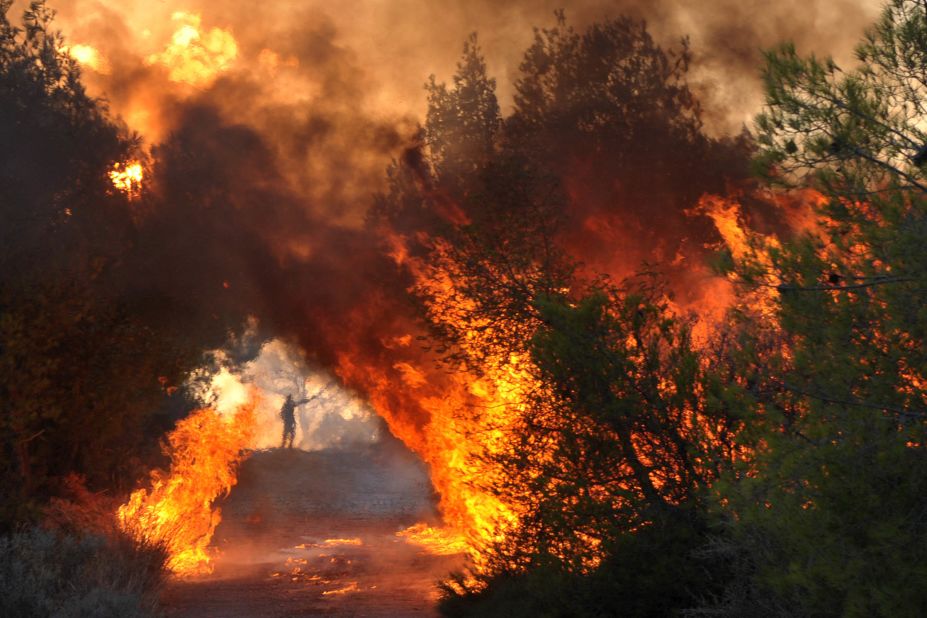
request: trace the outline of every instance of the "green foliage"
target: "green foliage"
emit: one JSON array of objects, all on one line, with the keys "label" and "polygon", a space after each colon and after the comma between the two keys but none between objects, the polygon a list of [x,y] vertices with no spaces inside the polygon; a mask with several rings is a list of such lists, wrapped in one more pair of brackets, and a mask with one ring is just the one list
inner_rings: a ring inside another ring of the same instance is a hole
[{"label": "green foliage", "polygon": [[135,205],[112,186],[109,175],[114,163],[138,155],[138,140],[109,118],[105,106],[85,94],[76,63],[62,50],[66,43],[52,28],[53,13],[41,2],[32,2],[17,28],[6,17],[12,3],[0,2],[0,158],[0,450],[0,493],[6,497],[0,510],[0,530],[39,516],[39,508],[60,489],[65,474],[81,472],[95,489],[124,489],[143,472],[142,458],[157,451],[155,439],[172,420],[163,414],[166,386],[179,383],[198,356],[197,340],[179,338],[176,325],[163,326],[144,313],[154,305],[151,295],[142,302],[129,293],[139,276],[138,257],[133,255],[140,232]]},{"label": "green foliage", "polygon": [[[527,507],[520,529],[492,550],[489,570],[475,587],[449,583],[442,609],[449,615],[664,615],[687,608],[690,615],[823,616],[920,615],[924,614],[925,478],[927,252],[923,251],[927,198],[922,167],[926,158],[922,40],[927,40],[927,15],[921,3],[893,1],[859,48],[860,67],[845,73],[831,61],[802,57],[788,44],[766,56],[767,110],[758,118],[758,168],[769,180],[789,186],[811,186],[824,193],[813,229],[785,241],[761,260],[720,255],[719,267],[742,278],[745,304],[759,285],[778,287],[776,323],[749,310],[739,312],[713,344],[694,350],[686,321],[670,313],[658,289],[582,281],[572,269],[546,294],[542,286],[491,286],[504,259],[480,263],[478,256],[492,252],[475,217],[446,225],[440,267],[466,282],[453,320],[431,313],[438,336],[453,344],[483,325],[517,316],[522,330],[497,330],[488,357],[526,351],[538,386],[519,421],[510,450],[495,456],[507,475],[491,481],[494,491]],[[539,33],[525,60],[514,114],[495,129],[496,149],[484,149],[473,170],[490,170],[504,152],[523,157],[561,182],[586,165],[609,178],[614,160],[634,169],[629,123],[659,143],[662,135],[704,153],[716,146],[699,137],[697,107],[682,82],[688,52],[672,61],[631,21],[618,21],[578,34],[563,26]],[[499,190],[471,191],[479,171],[452,185],[469,214],[495,205]],[[551,244],[564,250],[558,259],[568,265],[573,254],[559,242],[574,201],[553,202]],[[527,244],[515,274],[542,262]],[[519,208],[507,208],[506,227],[524,227]],[[472,235],[469,251],[457,251],[461,230]],[[590,568],[595,545],[603,550],[603,562]],[[438,166],[427,166],[437,186],[444,182]],[[429,196],[419,191],[416,206],[428,211]],[[602,196],[580,188],[586,206]],[[665,531],[666,546],[649,536],[651,530]],[[646,76],[633,73],[636,66],[651,67]],[[663,119],[664,108],[677,111],[671,121]],[[738,452],[753,456],[732,466]],[[606,151],[616,156],[587,158]]]},{"label": "green foliage", "polygon": [[[605,285],[575,303],[560,297],[537,300],[540,322],[530,346],[538,381],[545,386],[533,393],[511,436],[510,448],[494,458],[507,475],[492,486],[501,495],[528,508],[518,528],[494,548],[490,570],[476,575],[477,586],[448,586],[443,607],[448,615],[533,615],[566,616],[595,615],[662,616],[692,606],[697,595],[716,589],[720,577],[714,565],[694,559],[694,552],[706,541],[706,490],[734,459],[736,431],[751,408],[739,385],[724,383],[719,372],[730,367],[729,358],[707,363],[691,345],[688,322],[669,313],[661,289],[644,278],[621,290]],[[521,609],[509,604],[527,599]]]},{"label": "green foliage", "polygon": [[561,568],[554,562],[536,565],[525,571],[500,573],[488,580],[485,588],[462,594],[447,590],[439,608],[443,616],[528,617],[567,618],[581,616],[619,616],[631,618],[655,618],[674,615],[692,603],[693,598],[713,591],[715,583],[710,576],[713,565],[693,557],[705,540],[700,523],[689,518],[674,518],[669,521],[656,522],[634,532],[623,533],[614,540],[603,563],[589,573],[578,573]]},{"label": "green foliage", "polygon": [[59,535],[36,529],[0,537],[0,615],[25,617],[59,616],[64,617],[91,616],[103,618],[144,617],[159,615],[157,600],[164,573],[165,553],[157,548],[141,547],[128,538],[79,537]]},{"label": "green foliage", "polygon": [[[693,600],[692,590],[711,585],[695,563],[677,563],[701,542],[704,526],[698,513],[704,490],[733,457],[733,432],[746,412],[738,388],[716,377],[712,363],[701,362],[692,344],[689,320],[671,313],[665,291],[647,276],[621,287],[589,277],[576,262],[584,250],[571,245],[589,212],[645,218],[666,231],[657,214],[680,213],[714,182],[718,184],[738,148],[702,136],[697,104],[685,83],[689,49],[664,53],[639,22],[623,18],[576,33],[561,20],[556,28],[540,31],[525,56],[513,114],[500,118],[492,81],[473,37],[467,43],[452,86],[429,82],[429,109],[421,146],[391,166],[389,191],[380,197],[370,221],[401,237],[418,267],[415,292],[444,362],[473,371],[504,367],[527,373],[538,387],[525,398],[502,450],[483,455],[498,475],[477,481],[525,513],[517,530],[484,554],[490,568],[477,576],[477,586],[448,582],[443,609],[451,615],[662,615]],[[493,411],[459,410],[459,414],[480,415],[480,427],[493,428]],[[655,179],[673,186],[652,199]]]},{"label": "green foliage", "polygon": [[431,164],[435,174],[445,179],[454,178],[461,182],[457,190],[464,190],[466,181],[494,152],[497,133],[501,127],[500,109],[495,94],[495,80],[488,77],[485,64],[477,42],[477,38],[474,33],[466,42],[454,79],[454,86],[451,90],[444,84],[438,84],[433,75],[426,86],[428,93],[428,111],[423,136],[429,150]]},{"label": "green foliage", "polygon": [[764,76],[767,94],[767,108],[757,119],[758,141],[763,151],[758,161],[759,169],[777,180],[791,183],[811,180],[825,189],[853,199],[866,199],[887,188],[925,190],[922,161],[918,154],[927,141],[923,126],[925,85],[923,78],[923,38],[927,16],[923,4],[910,0],[893,0],[887,4],[880,22],[870,29],[856,51],[860,64],[856,69],[844,71],[829,58],[802,57],[790,43],[768,53]]},{"label": "green foliage", "polygon": [[[733,487],[718,486],[736,520],[729,520],[713,551],[736,562],[735,576],[717,609],[720,615],[793,616],[919,616],[927,605],[924,586],[925,538],[923,521],[925,464],[923,455],[885,432],[872,431],[849,434],[847,421],[839,423],[840,438],[813,445],[790,434],[779,435],[756,462],[761,474],[737,482]],[[808,431],[809,420],[801,422],[801,431]]]},{"label": "green foliage", "polygon": [[[561,300],[539,299],[542,324],[533,338],[531,350],[539,378],[548,388],[525,414],[523,431],[548,437],[545,442],[517,445],[513,458],[505,462],[513,487],[523,485],[547,504],[539,510],[563,519],[544,534],[584,534],[605,541],[682,507],[695,508],[701,492],[732,458],[734,421],[719,383],[711,379],[711,369],[701,363],[691,341],[688,322],[670,314],[660,287],[651,287],[646,279],[624,290],[604,288],[573,304]],[[562,504],[577,505],[564,511]]]},{"label": "green foliage", "polygon": [[767,55],[767,109],[759,119],[762,169],[784,183],[808,182],[823,192],[826,200],[817,211],[818,227],[775,251],[765,279],[778,282],[780,345],[768,358],[768,368],[760,373],[756,393],[763,413],[754,419],[756,459],[740,478],[719,487],[726,522],[720,551],[734,558],[738,575],[715,610],[724,615],[916,616],[927,610],[927,572],[923,569],[927,532],[925,492],[927,409],[924,378],[927,373],[927,335],[924,309],[927,298],[927,255],[923,247],[927,198],[917,154],[925,143],[921,42],[927,35],[927,16],[922,3],[899,0],[889,3],[882,17],[858,48],[860,67],[845,73],[831,61],[800,57],[791,45]]}]

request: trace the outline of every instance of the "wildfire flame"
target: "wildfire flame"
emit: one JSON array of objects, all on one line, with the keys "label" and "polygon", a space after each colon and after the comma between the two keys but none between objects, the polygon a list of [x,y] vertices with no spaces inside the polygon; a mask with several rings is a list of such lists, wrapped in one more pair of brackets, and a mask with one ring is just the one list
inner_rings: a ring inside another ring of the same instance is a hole
[{"label": "wildfire flame", "polygon": [[[479,377],[461,371],[438,380],[428,358],[409,358],[378,369],[359,352],[346,349],[339,358],[337,372],[344,381],[363,390],[378,413],[388,422],[390,430],[429,464],[433,482],[440,495],[440,509],[446,525],[438,528],[421,522],[396,535],[436,555],[469,554],[473,568],[481,569],[480,547],[502,539],[519,521],[519,507],[485,489],[493,477],[506,473],[485,456],[506,448],[513,422],[517,420],[529,391],[537,387],[519,358],[504,359],[484,369]],[[208,546],[222,515],[211,504],[236,484],[236,467],[256,442],[255,404],[242,385],[236,389],[219,389],[238,394],[228,401],[241,408],[233,415],[202,409],[180,423],[168,438],[172,463],[169,473],[153,471],[150,490],[140,489],[119,510],[119,522],[145,539],[164,542],[171,553],[170,568],[178,574],[209,573],[212,567]],[[749,255],[769,266],[768,248],[776,246],[776,239],[753,232],[745,223],[737,202],[706,196],[694,212],[712,218],[727,248],[739,259]],[[404,420],[410,417],[401,407],[412,400],[430,416],[423,427]],[[453,284],[440,273],[430,280],[414,268],[421,285],[431,285],[434,291],[446,286],[448,298]],[[776,298],[775,288],[768,288],[759,300],[769,312]],[[409,348],[414,337],[408,334],[394,338],[393,348]],[[433,311],[441,311],[442,294],[435,294]],[[213,383],[223,382],[228,377],[220,373]],[[329,542],[350,542],[354,540],[335,539]],[[395,396],[401,390],[407,399]],[[220,409],[230,409],[227,401]]]},{"label": "wildfire flame", "polygon": [[231,68],[238,56],[238,45],[233,35],[227,30],[215,27],[205,32],[201,27],[201,15],[179,12],[175,12],[171,18],[179,25],[172,37],[171,42],[163,52],[149,56],[148,63],[153,65],[158,64],[166,67],[170,81],[183,83],[196,87],[206,87],[214,81],[219,74]]},{"label": "wildfire flame", "polygon": [[[508,430],[532,384],[528,375],[518,369],[517,358],[484,370],[479,378],[462,372],[435,382],[429,359],[396,361],[389,370],[377,367],[360,352],[346,346],[337,359],[337,373],[344,381],[361,389],[394,433],[429,464],[447,529],[418,524],[398,534],[436,553],[455,553],[466,550],[476,553],[479,544],[492,541],[518,521],[518,508],[481,489],[493,475],[503,474],[477,455],[505,447]],[[138,489],[118,511],[119,524],[143,538],[166,543],[171,553],[170,568],[181,574],[210,571],[209,544],[221,513],[211,504],[236,484],[235,467],[244,459],[244,450],[255,446],[254,403],[246,403],[234,415],[203,409],[180,422],[168,438],[171,465],[169,472],[152,471],[150,489]],[[146,57],[147,65],[160,68],[176,87],[205,88],[241,61],[238,42],[230,29],[203,27],[201,15],[178,11],[172,15],[175,27],[169,42],[145,51],[162,50]],[[776,238],[762,237],[761,243],[751,242],[758,236],[745,224],[739,203],[707,195],[693,212],[710,217],[733,256],[739,260],[751,256],[763,265],[770,265],[769,248],[775,246]],[[141,195],[144,167],[137,160],[114,164],[108,176],[114,188],[134,200]],[[110,69],[106,58],[93,46],[76,44],[64,49],[80,64],[105,75]],[[299,60],[264,48],[255,61],[270,74],[284,68],[298,68]],[[778,293],[773,282],[755,298],[764,313],[772,315]],[[428,415],[421,425],[407,420],[416,416],[403,410],[404,400],[396,394],[400,389]],[[404,243],[396,241],[393,256],[399,266],[415,262]],[[411,266],[419,284],[438,288],[453,285],[445,280],[431,280]],[[910,369],[911,388],[923,388],[923,374]],[[414,334],[396,332],[397,346],[410,346]],[[587,225],[615,225],[622,221],[589,219]],[[472,415],[461,415],[462,410],[476,410]],[[215,382],[227,379],[227,375],[218,375]],[[725,294],[721,304],[732,302]],[[450,217],[462,220],[460,212]]]},{"label": "wildfire flame", "polygon": [[79,64],[101,74],[106,75],[110,73],[110,66],[107,60],[98,49],[92,46],[84,44],[74,44],[63,48],[62,51],[68,54]]},{"label": "wildfire flame", "polygon": [[[723,244],[738,263],[751,262],[767,273],[772,273],[772,260],[770,252],[781,247],[780,242],[774,236],[761,234],[749,228],[743,220],[741,205],[736,201],[713,195],[705,195],[690,213],[704,215],[711,219],[722,239]],[[779,282],[770,280],[747,295],[749,305],[767,320],[774,320],[778,298],[776,286]],[[727,276],[733,282],[738,278],[732,273]]]},{"label": "wildfire flame", "polygon": [[[370,375],[371,368],[343,357],[339,373],[349,381],[361,381],[375,408],[388,422],[392,431],[414,449],[429,463],[433,482],[441,497],[440,507],[448,528],[436,528],[420,523],[398,534],[437,554],[468,552],[477,571],[481,568],[480,546],[499,540],[518,525],[520,507],[482,489],[492,485],[486,480],[505,473],[492,463],[492,455],[507,447],[513,424],[520,415],[527,394],[537,387],[520,358],[498,359],[493,366],[484,367],[480,378],[458,371],[437,388],[430,383],[432,376],[425,364],[417,366],[407,361],[394,365],[397,375]],[[738,262],[748,259],[769,270],[772,265],[771,252],[780,246],[777,237],[759,233],[748,226],[738,201],[707,195],[689,214],[711,218],[721,238],[721,246],[726,247]],[[448,308],[454,306],[448,299],[455,298],[453,278],[449,273],[430,271],[418,266],[400,238],[392,238],[392,255],[397,263],[409,269],[420,287],[427,287],[432,304],[428,308],[432,315],[451,322],[457,319]],[[709,330],[715,326],[736,298],[727,288],[737,279],[732,273],[727,281],[718,277],[716,286],[721,293],[709,309],[697,308],[702,330]],[[405,417],[394,396],[397,376],[405,389],[429,415],[429,423],[422,428],[407,425],[399,420]],[[770,320],[775,313],[778,293],[774,282],[755,291],[748,302]],[[811,194],[796,196],[797,207],[820,198]],[[800,230],[808,229],[813,222],[797,217],[795,227]],[[716,428],[704,427],[699,430],[711,437]],[[630,273],[612,272],[617,279]],[[472,340],[478,342],[479,333],[473,333]],[[589,544],[594,550],[595,540],[590,538]]]},{"label": "wildfire flame", "polygon": [[467,553],[470,547],[465,537],[452,529],[432,527],[424,523],[419,523],[397,533],[396,536],[421,547],[429,553],[436,555],[450,555]]},{"label": "wildfire flame", "polygon": [[146,542],[165,545],[169,555],[168,568],[177,575],[208,574],[212,569],[212,559],[208,547],[214,532],[221,519],[220,509],[212,504],[216,499],[227,494],[237,482],[237,467],[246,456],[254,437],[255,416],[254,399],[230,416],[221,414],[211,409],[200,409],[181,421],[168,436],[165,450],[171,461],[169,471],[154,470],[151,474],[150,489],[139,489],[118,509],[117,520],[123,529]]},{"label": "wildfire flame", "polygon": [[142,164],[138,161],[133,160],[124,164],[119,162],[115,163],[109,174],[109,177],[114,187],[125,194],[131,199],[135,199],[140,196],[144,173]]},{"label": "wildfire flame", "polygon": [[[507,447],[507,437],[525,402],[527,392],[535,387],[530,376],[520,368],[519,358],[512,358],[484,368],[479,377],[460,370],[450,375],[435,371],[432,358],[416,358],[411,348],[412,334],[395,337],[388,347],[409,351],[410,357],[385,369],[366,362],[362,352],[346,349],[339,357],[338,374],[346,381],[368,394],[371,404],[387,422],[392,432],[428,463],[432,481],[440,496],[439,506],[446,528],[437,528],[421,523],[398,534],[436,554],[467,553],[477,570],[482,559],[480,548],[500,540],[518,521],[518,508],[487,489],[504,471],[492,462],[492,455]],[[402,239],[394,238],[394,260],[410,269],[421,286],[428,286],[434,293],[434,303],[429,309],[453,321],[450,298],[455,294],[453,278],[446,273],[424,268],[406,251]],[[420,426],[405,420],[419,416],[406,407],[415,406],[429,415],[427,424]]]},{"label": "wildfire flame", "polygon": [[[392,376],[377,372],[375,367],[355,365],[346,353],[341,359],[339,373],[349,382],[362,385],[375,409],[387,422],[391,431],[429,464],[432,481],[440,495],[440,510],[449,529],[434,529],[420,523],[400,535],[440,553],[455,553],[464,546],[471,550],[471,558],[478,559],[478,546],[498,539],[503,529],[517,520],[513,507],[483,489],[476,482],[500,473],[476,455],[484,449],[490,449],[505,436],[504,426],[515,413],[512,406],[518,405],[522,386],[517,381],[518,377],[501,371],[476,379],[465,373],[451,376],[448,382],[439,386],[420,380],[405,366],[399,375],[406,377],[401,386],[430,414],[430,422],[423,428],[403,422],[402,403],[394,396],[397,385]],[[478,410],[473,418],[461,418],[460,410]],[[427,373],[427,366],[418,370]],[[445,551],[453,545],[454,551]]]}]

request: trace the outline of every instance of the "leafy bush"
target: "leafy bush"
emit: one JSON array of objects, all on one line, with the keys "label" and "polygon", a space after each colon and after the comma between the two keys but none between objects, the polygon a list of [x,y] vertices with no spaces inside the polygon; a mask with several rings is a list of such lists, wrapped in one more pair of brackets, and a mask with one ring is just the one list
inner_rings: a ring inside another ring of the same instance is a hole
[{"label": "leafy bush", "polygon": [[37,528],[0,537],[0,615],[12,617],[50,616],[63,617],[144,617],[158,615],[157,600],[164,573],[165,552],[159,547],[143,546],[125,536],[63,535]]},{"label": "leafy bush", "polygon": [[621,535],[611,542],[600,565],[589,573],[569,572],[553,558],[524,571],[498,575],[485,582],[486,587],[479,591],[449,582],[444,584],[444,596],[439,609],[444,617],[461,618],[470,616],[507,618],[528,617],[565,618],[579,616],[619,616],[629,618],[656,618],[681,614],[701,596],[716,594],[720,583],[725,579],[721,571],[725,566],[713,556],[703,555],[700,549],[705,542],[704,523],[693,517],[677,516]]}]

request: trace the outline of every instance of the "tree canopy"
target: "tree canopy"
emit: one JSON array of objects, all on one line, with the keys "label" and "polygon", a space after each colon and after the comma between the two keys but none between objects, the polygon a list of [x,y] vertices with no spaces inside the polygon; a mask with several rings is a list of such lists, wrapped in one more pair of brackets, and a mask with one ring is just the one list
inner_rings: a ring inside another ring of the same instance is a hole
[{"label": "tree canopy", "polygon": [[790,44],[766,54],[767,106],[758,120],[759,168],[776,184],[812,186],[824,195],[815,213],[816,224],[806,233],[772,251],[766,280],[778,285],[778,319],[784,344],[770,359],[758,422],[767,425],[755,464],[760,474],[742,478],[730,488],[731,527],[751,582],[739,590],[740,600],[728,599],[730,615],[915,615],[925,608],[924,582],[924,491],[925,371],[927,367],[923,308],[927,283],[922,238],[927,214],[918,152],[923,143],[923,44],[927,31],[927,15],[921,2],[892,1],[857,49],[858,67],[844,71],[831,60],[800,56]]}]

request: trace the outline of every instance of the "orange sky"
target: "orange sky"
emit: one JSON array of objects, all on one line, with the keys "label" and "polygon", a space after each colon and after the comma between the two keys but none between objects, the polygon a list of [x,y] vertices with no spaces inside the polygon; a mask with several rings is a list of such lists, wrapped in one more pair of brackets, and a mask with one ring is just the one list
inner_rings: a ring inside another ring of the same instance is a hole
[{"label": "orange sky", "polygon": [[[431,73],[445,80],[451,75],[464,38],[472,31],[478,32],[504,101],[509,99],[521,53],[531,40],[533,26],[551,26],[554,8],[565,6],[568,18],[578,25],[624,13],[644,17],[659,40],[672,46],[681,35],[689,34],[696,57],[692,78],[705,106],[707,124],[715,133],[734,132],[756,112],[761,101],[758,80],[758,50],[790,37],[806,50],[833,54],[846,61],[864,27],[878,15],[880,0],[784,0],[772,3],[755,0],[578,0],[565,3],[561,0],[513,1],[344,0],[336,4],[319,0],[268,0],[258,3],[233,0],[53,0],[49,4],[59,12],[58,23],[73,44],[87,45],[99,50],[102,69],[110,74],[108,79],[89,79],[98,90],[106,90],[115,110],[140,129],[157,134],[145,105],[128,103],[127,79],[138,87],[140,67],[156,57],[168,61],[172,36],[184,37],[183,28],[197,27],[207,52],[199,60],[222,56],[221,46],[230,39],[237,47],[236,54],[215,64],[277,81],[277,94],[312,102],[321,96],[352,96],[351,104],[378,116],[420,115],[424,105],[423,83]],[[331,91],[331,73],[358,86],[355,93]],[[208,80],[195,85],[208,88]]]}]

